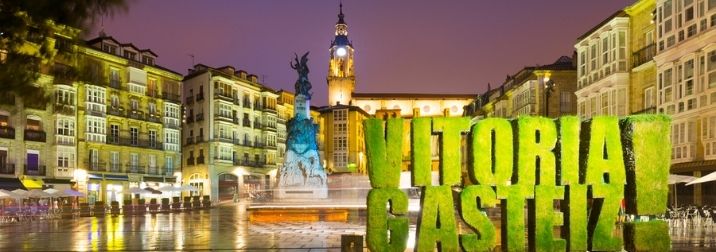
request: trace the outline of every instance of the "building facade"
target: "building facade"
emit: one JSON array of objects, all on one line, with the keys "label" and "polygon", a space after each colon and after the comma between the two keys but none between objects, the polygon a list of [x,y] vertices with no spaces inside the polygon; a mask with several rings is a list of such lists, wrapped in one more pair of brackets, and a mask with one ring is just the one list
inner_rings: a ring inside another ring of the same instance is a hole
[{"label": "building facade", "polygon": [[469,105],[465,106],[464,114],[477,119],[484,117],[492,117],[515,118],[521,116],[536,116],[557,117],[565,115],[574,115],[576,111],[576,98],[574,94],[576,87],[576,70],[572,59],[566,56],[562,56],[552,64],[533,67],[526,67],[513,75],[509,75],[501,86],[495,89],[489,88],[484,94],[473,97]]},{"label": "building facade", "polygon": [[[716,2],[702,0],[690,1],[656,0],[655,18],[657,54],[654,58],[657,84],[656,88],[657,112],[672,115],[672,173],[699,177],[716,170],[716,28]],[[716,202],[716,183],[711,182],[690,186],[678,186],[680,204],[712,204]]]},{"label": "building facade", "polygon": [[[181,162],[180,138],[181,134],[181,75],[155,64],[157,55],[148,49],[140,49],[130,43],[122,43],[109,36],[101,35],[100,37],[87,41],[85,46],[79,47],[77,52],[80,58],[78,66],[86,77],[76,88],[76,100],[78,108],[76,118],[78,163],[84,172],[78,176],[78,189],[87,192],[89,200],[120,201],[132,197],[126,190],[131,187],[155,188],[180,182],[176,179],[180,174]],[[58,120],[58,127],[65,124]]]},{"label": "building facade", "polygon": [[243,197],[251,197],[271,189],[275,179],[275,174],[285,152],[286,122],[287,116],[292,114],[292,108],[287,108],[283,99],[288,95],[276,92],[259,83],[257,77],[229,66],[214,68],[197,64],[184,79],[184,94],[185,118],[183,142],[184,163],[183,182],[199,188],[199,194],[211,195],[213,200],[222,200],[231,199],[236,193]]}]

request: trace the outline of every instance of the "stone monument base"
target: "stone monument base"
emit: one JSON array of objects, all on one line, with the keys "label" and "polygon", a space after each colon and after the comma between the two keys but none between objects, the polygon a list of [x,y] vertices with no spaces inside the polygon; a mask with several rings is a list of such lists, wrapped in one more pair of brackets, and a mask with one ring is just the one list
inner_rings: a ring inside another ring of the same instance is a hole
[{"label": "stone monument base", "polygon": [[293,188],[279,188],[275,189],[274,193],[274,197],[280,199],[323,199],[327,198],[327,188],[323,187],[324,188],[318,188],[310,187],[300,188],[297,187]]}]

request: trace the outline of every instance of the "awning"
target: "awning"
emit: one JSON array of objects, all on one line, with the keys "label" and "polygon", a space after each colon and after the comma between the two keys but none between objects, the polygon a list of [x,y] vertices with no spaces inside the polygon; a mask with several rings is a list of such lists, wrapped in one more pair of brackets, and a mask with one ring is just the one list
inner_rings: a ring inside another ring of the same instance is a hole
[{"label": "awning", "polygon": [[107,180],[122,180],[126,181],[128,180],[128,176],[126,175],[111,175],[107,174],[103,177]]},{"label": "awning", "polygon": [[0,189],[2,189],[10,191],[18,189],[28,190],[27,189],[22,183],[19,178],[4,178],[0,177]]},{"label": "awning", "polygon": [[176,178],[174,177],[170,177],[172,178],[166,178],[165,181],[167,183],[174,183],[176,182]]},{"label": "awning", "polygon": [[42,189],[43,187],[43,181],[40,179],[24,179],[23,178],[22,183],[28,190],[35,189]]},{"label": "awning", "polygon": [[88,173],[88,179],[100,179],[100,180],[102,179],[102,175],[100,174]]},{"label": "awning", "polygon": [[45,184],[70,184],[72,183],[70,179],[66,179],[48,178],[44,178],[43,180]]},{"label": "awning", "polygon": [[151,182],[164,182],[164,178],[160,177],[154,177],[148,176],[144,176],[143,179],[144,181]]}]

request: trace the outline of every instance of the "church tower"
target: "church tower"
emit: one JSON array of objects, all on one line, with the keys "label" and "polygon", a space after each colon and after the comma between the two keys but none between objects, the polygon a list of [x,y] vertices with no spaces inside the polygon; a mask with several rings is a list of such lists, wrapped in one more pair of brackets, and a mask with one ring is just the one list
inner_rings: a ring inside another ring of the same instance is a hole
[{"label": "church tower", "polygon": [[327,76],[328,90],[328,106],[334,106],[338,104],[347,105],[351,102],[351,95],[354,90],[355,85],[354,66],[354,50],[351,43],[348,39],[347,25],[344,20],[344,15],[342,11],[342,4],[340,4],[340,9],[338,17],[338,21],[335,27],[335,37],[331,44],[330,50],[330,56],[329,71]]}]

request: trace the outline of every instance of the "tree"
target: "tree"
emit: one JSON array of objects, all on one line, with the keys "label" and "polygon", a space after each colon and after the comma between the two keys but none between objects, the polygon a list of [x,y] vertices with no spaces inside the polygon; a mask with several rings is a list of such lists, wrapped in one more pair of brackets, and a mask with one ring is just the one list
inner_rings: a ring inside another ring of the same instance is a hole
[{"label": "tree", "polygon": [[[113,15],[127,10],[127,2],[122,0],[0,0],[0,94],[7,98],[9,93],[28,101],[38,101],[43,102],[48,99],[43,89],[34,84],[39,78],[42,69],[54,69],[52,65],[58,52],[56,42],[55,34],[61,31],[70,32],[70,40],[78,39],[79,31],[86,30],[100,17]],[[62,71],[65,75],[78,71],[62,67]]]}]

